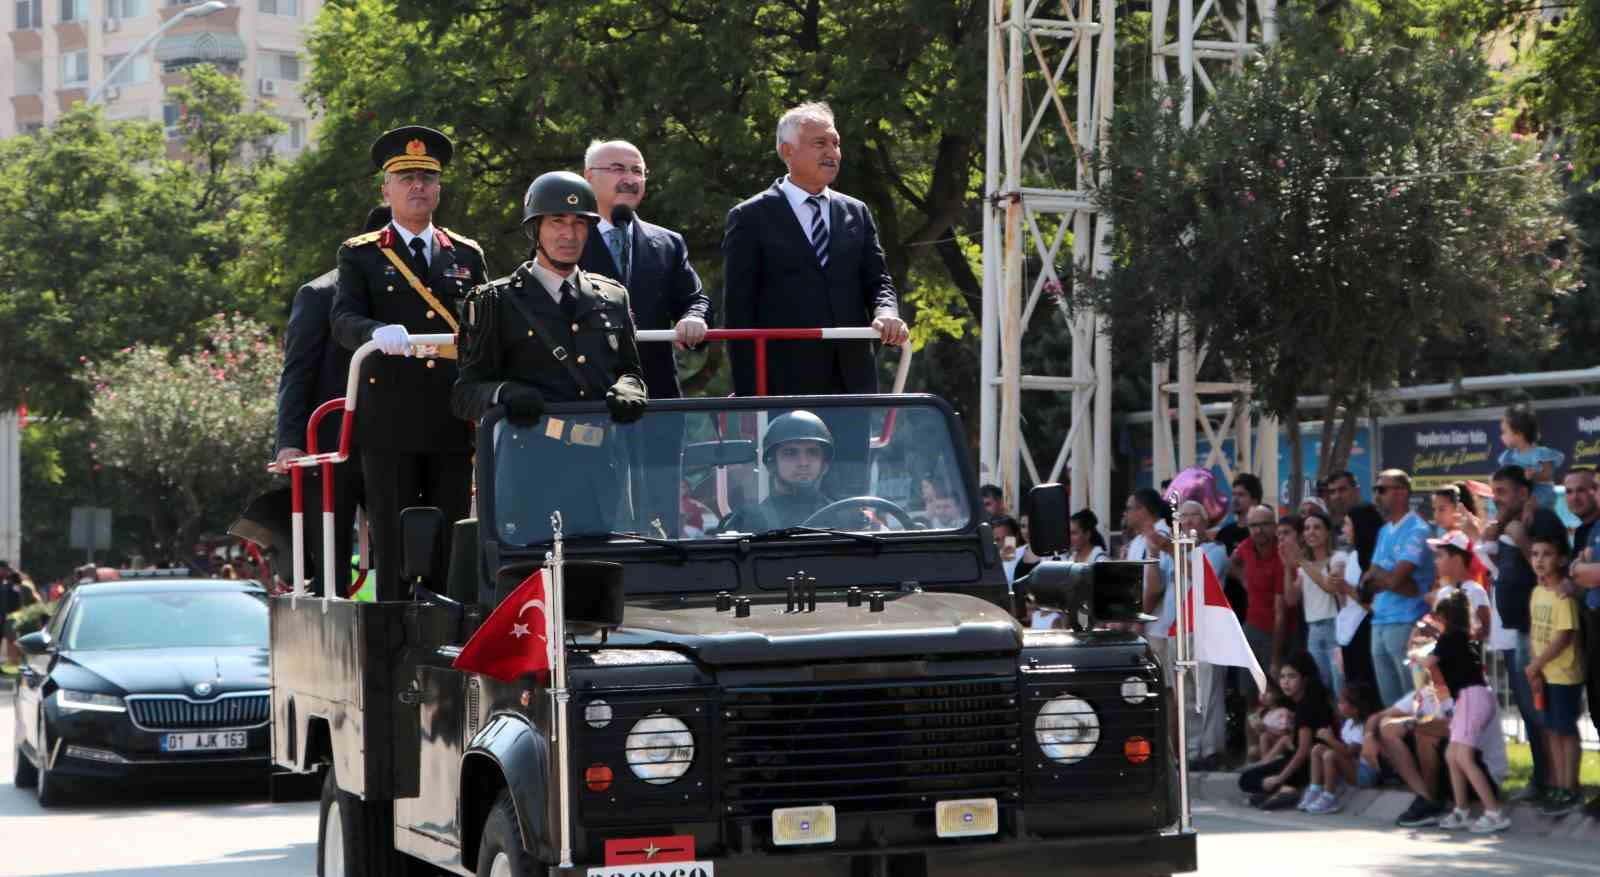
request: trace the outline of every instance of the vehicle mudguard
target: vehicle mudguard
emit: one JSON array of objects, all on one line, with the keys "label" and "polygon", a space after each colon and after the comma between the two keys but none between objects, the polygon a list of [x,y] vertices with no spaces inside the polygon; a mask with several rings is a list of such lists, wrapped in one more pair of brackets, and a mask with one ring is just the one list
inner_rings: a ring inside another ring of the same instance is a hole
[{"label": "vehicle mudguard", "polygon": [[556,854],[551,844],[547,818],[549,781],[550,750],[546,736],[523,715],[508,712],[492,716],[472,739],[463,752],[458,816],[462,830],[462,857],[466,867],[474,869],[484,823],[501,787],[508,789],[515,808],[519,829],[525,850],[543,861],[553,861]]}]

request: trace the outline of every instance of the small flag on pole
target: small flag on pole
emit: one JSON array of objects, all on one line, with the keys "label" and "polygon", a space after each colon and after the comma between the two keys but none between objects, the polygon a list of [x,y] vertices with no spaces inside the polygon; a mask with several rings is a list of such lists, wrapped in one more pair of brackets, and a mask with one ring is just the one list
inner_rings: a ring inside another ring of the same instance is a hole
[{"label": "small flag on pole", "polygon": [[549,626],[544,570],[538,569],[509,594],[471,637],[451,665],[455,669],[487,675],[502,681],[511,682],[529,673],[547,673],[553,664],[551,650],[552,635]]},{"label": "small flag on pole", "polygon": [[[1197,548],[1191,551],[1192,568],[1190,591],[1186,605],[1188,611],[1187,628],[1193,635],[1194,648],[1192,657],[1196,662],[1245,668],[1251,673],[1259,691],[1266,691],[1266,678],[1245,636],[1236,614],[1227,600],[1221,583],[1203,551]],[[1178,622],[1176,618],[1169,630],[1169,636],[1176,636]]]}]

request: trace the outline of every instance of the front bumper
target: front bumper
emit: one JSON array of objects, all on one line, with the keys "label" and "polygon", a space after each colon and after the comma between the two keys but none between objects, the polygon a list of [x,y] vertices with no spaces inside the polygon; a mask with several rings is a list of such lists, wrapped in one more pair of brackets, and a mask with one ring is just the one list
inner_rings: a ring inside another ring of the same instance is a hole
[{"label": "front bumper", "polygon": [[[1002,875],[1006,877],[1059,877],[1064,873],[1078,875],[1165,875],[1197,871],[1196,833],[1173,831],[1046,840],[1000,841],[985,843],[958,842],[881,854],[819,854],[797,853],[740,855],[713,859],[716,877],[846,877],[857,874],[891,874],[903,871],[935,877],[970,877],[974,875]],[[552,868],[552,874],[586,875],[588,868],[580,866],[567,873]],[[673,873],[668,866],[658,866],[661,873]]]},{"label": "front bumper", "polygon": [[[245,749],[205,753],[164,753],[159,748],[164,732],[144,730],[135,726],[124,712],[66,711],[53,708],[47,710],[49,767],[58,777],[144,783],[236,780],[242,778],[265,778],[271,771],[269,725],[238,729],[246,732],[247,744]],[[74,748],[94,751],[97,755],[74,754]]]}]

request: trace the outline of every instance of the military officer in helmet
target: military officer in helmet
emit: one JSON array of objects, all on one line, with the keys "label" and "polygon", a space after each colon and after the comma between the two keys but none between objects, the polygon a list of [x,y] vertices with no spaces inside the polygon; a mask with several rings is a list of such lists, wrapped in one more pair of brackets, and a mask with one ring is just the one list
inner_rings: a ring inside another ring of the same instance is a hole
[{"label": "military officer in helmet", "polygon": [[732,524],[737,530],[754,532],[804,524],[813,514],[833,501],[821,491],[821,483],[833,460],[835,443],[830,430],[821,418],[809,411],[795,410],[773,418],[763,437],[762,460],[766,467],[771,489],[767,498],[760,503],[740,510]]},{"label": "military officer in helmet", "polygon": [[[578,261],[599,217],[595,193],[583,178],[570,172],[550,172],[535,179],[524,198],[523,228],[534,243],[534,256],[509,275],[473,290],[462,309],[461,372],[452,394],[453,409],[459,417],[478,420],[495,405],[503,405],[512,424],[521,427],[503,450],[561,464],[540,473],[546,480],[539,490],[497,491],[496,501],[538,502],[544,510],[561,510],[570,534],[613,528],[621,489],[615,474],[624,458],[614,431],[607,429],[603,417],[543,417],[546,403],[604,401],[611,421],[624,425],[642,417],[647,399],[626,288],[609,278],[579,270]],[[503,503],[496,508],[497,521],[515,517],[523,521],[516,534],[500,533],[502,539],[526,544],[548,534],[548,516],[530,508],[514,514]]]}]

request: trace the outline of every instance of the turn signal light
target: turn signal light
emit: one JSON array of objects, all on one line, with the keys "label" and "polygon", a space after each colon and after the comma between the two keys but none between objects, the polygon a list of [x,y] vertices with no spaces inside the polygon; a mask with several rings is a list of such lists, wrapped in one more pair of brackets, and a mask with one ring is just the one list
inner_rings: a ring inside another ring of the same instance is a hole
[{"label": "turn signal light", "polygon": [[1129,737],[1125,742],[1123,749],[1125,757],[1131,764],[1143,764],[1149,760],[1152,751],[1150,741],[1144,737]]},{"label": "turn signal light", "polygon": [[613,780],[613,773],[610,767],[602,763],[598,763],[588,767],[585,772],[585,783],[589,791],[596,792],[605,792],[611,787]]}]

